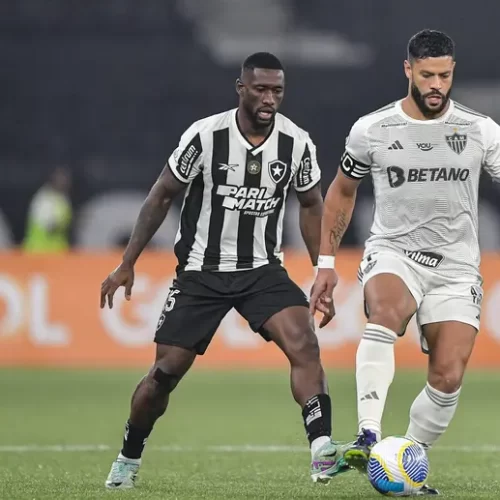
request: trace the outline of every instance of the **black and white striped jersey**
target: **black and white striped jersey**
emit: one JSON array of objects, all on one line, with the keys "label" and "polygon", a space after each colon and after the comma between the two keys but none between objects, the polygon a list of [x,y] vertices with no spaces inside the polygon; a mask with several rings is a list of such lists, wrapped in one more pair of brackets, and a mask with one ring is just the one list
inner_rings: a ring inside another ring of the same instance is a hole
[{"label": "black and white striped jersey", "polygon": [[177,179],[188,185],[183,202],[174,250],[179,262],[178,270],[232,271],[256,268],[266,264],[280,262],[285,201],[292,187],[299,192],[308,191],[319,183],[321,175],[316,156],[316,148],[308,134],[283,115],[277,113],[273,128],[264,142],[257,147],[248,142],[240,130],[236,119],[237,109],[205,118],[192,124],[182,136],[178,146],[168,160],[168,165]]}]

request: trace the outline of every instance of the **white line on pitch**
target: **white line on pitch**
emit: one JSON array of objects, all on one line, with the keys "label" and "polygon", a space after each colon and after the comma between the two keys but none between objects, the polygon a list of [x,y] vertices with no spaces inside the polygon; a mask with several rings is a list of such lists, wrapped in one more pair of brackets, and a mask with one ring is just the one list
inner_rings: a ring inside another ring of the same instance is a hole
[{"label": "white line on pitch", "polygon": [[[148,446],[147,449],[152,451],[167,452],[201,452],[228,453],[236,453],[255,452],[264,453],[287,452],[305,452],[309,449],[304,446],[270,445],[248,445],[219,445],[207,446],[155,445]],[[43,452],[102,452],[114,450],[118,450],[119,445],[112,447],[108,445],[100,444],[95,445],[89,444],[41,445],[27,444],[29,445],[0,445],[0,453],[20,453]],[[432,451],[439,452],[485,453],[496,453],[500,452],[500,445],[443,445],[435,447]]]}]

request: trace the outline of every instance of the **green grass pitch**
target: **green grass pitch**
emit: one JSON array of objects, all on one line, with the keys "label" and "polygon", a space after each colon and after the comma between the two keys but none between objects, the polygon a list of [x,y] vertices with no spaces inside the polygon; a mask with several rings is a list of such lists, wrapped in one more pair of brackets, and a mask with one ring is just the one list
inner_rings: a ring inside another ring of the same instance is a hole
[{"label": "green grass pitch", "polygon": [[[124,492],[104,490],[104,481],[120,445],[131,393],[141,373],[134,371],[71,371],[2,369],[0,373],[0,498],[5,500],[24,499],[161,499],[184,500],[191,499],[230,500],[257,499],[376,499],[382,497],[374,491],[363,476],[354,471],[343,475],[326,486],[313,484],[308,476],[310,455],[307,448],[299,409],[290,396],[287,372],[213,372],[194,370],[181,383],[172,397],[169,411],[158,423],[147,445],[136,489]],[[498,431],[500,419],[500,373],[468,373],[455,419],[448,432],[430,453],[431,469],[430,484],[441,489],[444,499],[500,499],[500,435]],[[409,406],[425,382],[425,373],[399,371],[391,391],[384,418],[384,434],[402,434],[406,429]],[[356,432],[355,383],[353,372],[328,371],[328,376],[334,407],[335,439],[350,440]]]}]

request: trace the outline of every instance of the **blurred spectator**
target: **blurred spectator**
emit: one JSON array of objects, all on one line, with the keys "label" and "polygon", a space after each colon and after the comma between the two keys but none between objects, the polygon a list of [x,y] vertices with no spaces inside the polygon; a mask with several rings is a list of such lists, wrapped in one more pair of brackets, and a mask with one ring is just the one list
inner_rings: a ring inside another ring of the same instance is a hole
[{"label": "blurred spectator", "polygon": [[35,194],[30,204],[27,223],[27,228],[22,248],[27,252],[46,253],[63,252],[69,248],[69,233],[72,216],[72,210],[69,195],[71,184],[71,174],[65,167],[59,167],[54,170],[49,179]]}]

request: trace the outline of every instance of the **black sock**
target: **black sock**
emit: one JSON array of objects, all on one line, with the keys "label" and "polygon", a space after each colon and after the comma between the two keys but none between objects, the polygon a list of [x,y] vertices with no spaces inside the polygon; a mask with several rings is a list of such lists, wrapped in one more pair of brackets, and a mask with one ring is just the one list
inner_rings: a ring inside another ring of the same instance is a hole
[{"label": "black sock", "polygon": [[302,415],[304,420],[304,424],[308,440],[311,444],[316,438],[323,436],[331,436],[332,428],[332,409],[330,396],[327,394],[318,394],[307,401],[302,411]]},{"label": "black sock", "polygon": [[141,458],[147,439],[153,429],[146,430],[140,429],[129,422],[128,420],[125,427],[125,432],[121,454],[127,458],[133,459],[137,459]]}]

